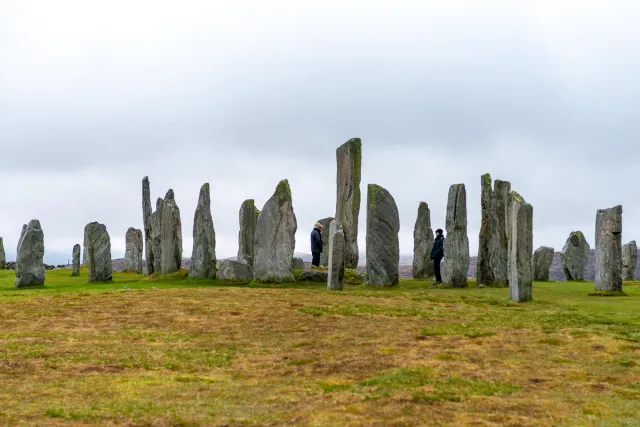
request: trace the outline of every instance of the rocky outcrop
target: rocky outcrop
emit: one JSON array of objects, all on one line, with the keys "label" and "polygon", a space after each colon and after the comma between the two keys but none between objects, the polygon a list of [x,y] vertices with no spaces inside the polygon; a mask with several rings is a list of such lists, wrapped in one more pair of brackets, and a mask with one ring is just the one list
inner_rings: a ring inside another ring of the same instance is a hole
[{"label": "rocky outcrop", "polygon": [[345,267],[354,269],[357,268],[359,255],[358,244],[357,240],[358,234],[358,225],[361,197],[360,186],[361,176],[362,146],[360,138],[352,138],[336,150],[337,168],[337,198],[335,219],[341,223],[345,234]]},{"label": "rocky outcrop", "polygon": [[143,236],[141,230],[130,227],[127,231],[125,237],[125,250],[124,267],[126,271],[135,272],[141,275],[142,271]]},{"label": "rocky outcrop", "polygon": [[175,200],[173,190],[169,189],[165,197],[162,206],[160,230],[161,250],[161,267],[160,271],[162,275],[166,275],[176,272],[181,268],[182,258],[182,232],[180,211]]},{"label": "rocky outcrop", "polygon": [[154,262],[151,223],[152,208],[151,204],[150,187],[149,179],[146,175],[142,181],[142,206],[143,216],[144,238],[145,255],[147,274],[150,275],[154,273]]},{"label": "rocky outcrop", "polygon": [[584,280],[585,270],[589,256],[590,247],[582,232],[578,231],[574,231],[570,235],[561,253],[562,261],[562,267],[567,281],[580,281]]},{"label": "rocky outcrop", "polygon": [[443,281],[444,285],[450,287],[462,288],[468,286],[469,244],[467,232],[467,217],[466,190],[464,184],[455,184],[450,187],[448,198],[446,221],[446,237],[444,245],[444,268]]},{"label": "rocky outcrop", "polygon": [[376,184],[369,184],[367,196],[367,224],[366,247],[366,277],[365,281],[367,285],[388,287],[397,285],[399,281],[399,240],[398,235],[400,226],[398,210],[394,199],[388,191]]},{"label": "rocky outcrop", "polygon": [[596,273],[595,282],[597,291],[614,292],[622,292],[622,249],[621,244],[622,222],[622,206],[617,206],[609,209],[602,209],[597,211],[596,220],[595,240],[596,246]]},{"label": "rocky outcrop", "polygon": [[239,212],[239,233],[238,242],[239,248],[237,257],[238,261],[251,265],[253,265],[255,233],[257,221],[260,211],[255,206],[254,199],[244,200]]},{"label": "rocky outcrop", "polygon": [[194,215],[193,232],[193,246],[189,276],[190,278],[207,279],[216,279],[216,237],[211,213],[210,198],[210,186],[206,182],[201,188],[197,207]]},{"label": "rocky outcrop", "polygon": [[323,266],[328,267],[329,252],[328,247],[329,245],[328,240],[330,229],[330,225],[334,218],[328,217],[329,218],[324,218],[317,221],[318,223],[322,225],[322,232],[321,232],[324,245],[323,250],[320,257],[320,265]]},{"label": "rocky outcrop", "polygon": [[330,224],[329,229],[328,254],[329,252],[328,269],[328,289],[333,290],[343,290],[345,270],[344,260],[345,246],[344,233],[342,227],[339,222],[333,220]]},{"label": "rocky outcrop", "polygon": [[434,240],[434,233],[431,227],[430,211],[427,203],[420,202],[413,235],[414,239],[414,244],[413,261],[412,265],[413,269],[413,278],[425,279],[434,277],[434,265],[430,258],[430,254]]},{"label": "rocky outcrop", "polygon": [[512,192],[510,198],[508,219],[509,233],[509,280],[510,296],[513,301],[520,302],[528,301],[532,299],[532,283],[533,279],[532,264],[533,238],[532,226],[533,222],[533,209],[517,192]]},{"label": "rocky outcrop", "polygon": [[95,222],[93,222],[86,225],[85,230],[85,237],[87,258],[88,274],[88,282],[103,282],[112,280],[112,264],[110,238],[105,225]]},{"label": "rocky outcrop", "polygon": [[45,279],[45,271],[43,259],[44,255],[44,235],[39,221],[34,219],[30,221],[28,225],[23,226],[22,232],[19,241],[17,252],[15,278],[14,286],[18,288],[44,285]]},{"label": "rocky outcrop", "polygon": [[72,255],[72,277],[76,277],[80,275],[80,256],[81,248],[79,244],[75,244],[73,248]]},{"label": "rocky outcrop", "polygon": [[238,284],[249,284],[253,279],[253,270],[252,266],[238,261],[230,260],[223,260],[217,273],[217,278],[221,283]]},{"label": "rocky outcrop", "polygon": [[554,253],[554,249],[549,247],[543,246],[535,250],[533,257],[533,281],[549,281],[549,272],[553,259]]}]

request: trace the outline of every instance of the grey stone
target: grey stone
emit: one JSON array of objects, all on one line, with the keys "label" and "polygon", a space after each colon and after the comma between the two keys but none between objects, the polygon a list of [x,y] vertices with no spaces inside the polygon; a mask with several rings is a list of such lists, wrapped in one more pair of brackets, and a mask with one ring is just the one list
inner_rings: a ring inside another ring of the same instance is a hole
[{"label": "grey stone", "polygon": [[44,254],[44,235],[40,224],[38,220],[31,220],[28,225],[24,226],[20,237],[16,260],[15,279],[14,286],[18,288],[43,285],[45,281],[45,269],[43,260]]},{"label": "grey stone", "polygon": [[322,225],[322,231],[321,233],[323,241],[324,246],[320,258],[320,265],[323,266],[328,267],[329,263],[328,258],[329,260],[328,240],[330,229],[330,223],[335,219],[331,217],[327,217],[329,218],[324,218],[316,221]]},{"label": "grey stone", "polygon": [[386,189],[374,184],[369,184],[367,196],[367,223],[366,246],[366,276],[365,283],[368,285],[388,287],[397,285],[399,281],[399,234],[400,226],[398,210],[394,199]]},{"label": "grey stone", "polygon": [[511,183],[495,179],[492,189],[492,177],[488,174],[481,176],[481,224],[479,236],[479,245],[476,274],[477,284],[496,286],[508,286],[508,249],[507,226],[507,211],[511,189]]},{"label": "grey stone", "polygon": [[301,270],[305,269],[305,264],[303,259],[301,258],[297,258],[297,257],[292,259],[292,270]]},{"label": "grey stone", "polygon": [[160,271],[162,275],[166,275],[176,272],[181,268],[182,258],[182,232],[180,211],[175,200],[173,190],[169,189],[165,197],[162,206],[161,222],[160,229],[161,251],[161,267]]},{"label": "grey stone", "polygon": [[609,209],[602,209],[597,211],[596,220],[595,238],[596,250],[596,266],[595,276],[596,290],[611,292],[622,291],[622,251],[621,244],[622,222],[622,215],[623,211],[622,206],[617,206]]},{"label": "grey stone", "polygon": [[81,247],[79,244],[75,244],[73,248],[72,257],[72,277],[76,277],[80,275],[80,257]]},{"label": "grey stone", "polygon": [[298,282],[310,282],[327,283],[328,279],[328,271],[326,270],[311,269],[307,269],[300,274],[297,279]]},{"label": "grey stone", "polygon": [[154,273],[154,260],[153,249],[151,216],[153,212],[152,211],[149,180],[147,176],[145,176],[142,181],[142,202],[143,220],[145,255],[147,272],[148,276]]},{"label": "grey stone", "polygon": [[328,289],[333,290],[343,290],[345,270],[344,258],[345,250],[345,242],[343,229],[340,223],[333,219],[330,224],[329,229],[328,254],[329,252],[328,269]]},{"label": "grey stone", "polygon": [[88,272],[89,282],[102,282],[112,280],[112,272],[113,270],[111,252],[110,238],[105,225],[95,222],[93,222],[86,225],[85,230],[85,235]]},{"label": "grey stone", "polygon": [[563,270],[567,281],[580,281],[584,280],[584,274],[590,250],[590,246],[581,231],[575,231],[570,234],[561,253]]},{"label": "grey stone", "polygon": [[357,238],[358,236],[358,224],[361,200],[360,182],[361,178],[362,144],[360,138],[352,138],[336,150],[337,166],[337,198],[335,219],[339,221],[342,225],[345,236],[345,264],[346,268],[356,269],[358,265],[359,254]]},{"label": "grey stone", "polygon": [[23,224],[21,232],[21,234],[18,241],[17,250],[19,250],[20,246],[20,245],[25,234],[27,228],[27,224]]},{"label": "grey stone", "polygon": [[223,260],[217,273],[217,279],[222,282],[229,282],[233,284],[249,284],[253,279],[253,269],[251,265],[232,260]]},{"label": "grey stone", "polygon": [[414,240],[413,267],[413,277],[421,279],[432,278],[434,275],[434,265],[430,258],[430,254],[434,240],[434,233],[431,227],[430,211],[427,203],[420,202],[416,221],[413,234]]},{"label": "grey stone", "polygon": [[210,279],[216,279],[216,236],[211,213],[210,192],[210,186],[206,182],[201,188],[199,196],[199,200],[194,214],[193,233],[193,246],[191,262],[189,273],[189,278]]},{"label": "grey stone", "polygon": [[444,244],[444,268],[443,281],[445,286],[460,288],[468,287],[469,244],[467,232],[467,216],[466,189],[464,184],[455,184],[450,187],[448,198],[446,221],[446,230],[447,234]]},{"label": "grey stone", "polygon": [[2,270],[6,269],[6,255],[5,251],[2,237],[0,237],[0,270]]},{"label": "grey stone", "polygon": [[127,231],[125,237],[125,245],[124,270],[134,272],[141,274],[142,270],[143,235],[141,230],[130,227]]},{"label": "grey stone", "polygon": [[532,299],[532,286],[533,276],[532,267],[533,233],[532,227],[533,221],[533,209],[517,192],[512,192],[510,197],[508,221],[509,229],[509,279],[510,297],[513,301],[520,302],[528,301]]},{"label": "grey stone", "polygon": [[287,180],[281,180],[273,195],[266,203],[258,218],[255,235],[254,256],[254,280],[261,282],[295,282],[292,270],[292,262],[295,245],[295,234],[297,230],[297,220],[293,210],[290,186]]},{"label": "grey stone", "polygon": [[150,221],[151,223],[151,238],[153,266],[153,270],[156,274],[161,272],[162,251],[161,230],[161,225],[162,213],[164,202],[163,198],[158,198],[156,202],[156,210],[151,215]]},{"label": "grey stone", "polygon": [[633,281],[637,263],[638,248],[637,247],[636,241],[632,241],[622,246],[623,278],[624,281]]},{"label": "grey stone", "polygon": [[253,264],[254,253],[255,233],[257,221],[260,211],[255,207],[255,203],[253,199],[248,199],[242,203],[239,213],[239,235],[238,239],[239,243],[238,255],[237,256],[238,261],[251,265]]},{"label": "grey stone", "polygon": [[549,247],[543,246],[537,249],[536,249],[533,255],[533,281],[549,281],[549,272],[553,259],[554,253],[554,249]]}]

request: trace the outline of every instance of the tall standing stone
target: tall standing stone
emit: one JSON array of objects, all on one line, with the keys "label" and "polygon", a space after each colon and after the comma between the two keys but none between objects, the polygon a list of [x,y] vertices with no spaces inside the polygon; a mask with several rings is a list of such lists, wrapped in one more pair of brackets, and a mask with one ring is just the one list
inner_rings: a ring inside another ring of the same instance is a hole
[{"label": "tall standing stone", "polygon": [[580,281],[584,280],[584,273],[590,250],[590,246],[586,240],[583,233],[579,231],[575,231],[570,234],[561,253],[563,270],[567,281]]},{"label": "tall standing stone", "polygon": [[150,187],[148,176],[145,176],[142,181],[142,205],[143,217],[144,239],[144,244],[147,274],[150,275],[154,273],[154,262],[151,223],[152,208],[151,204]]},{"label": "tall standing stone", "polygon": [[358,223],[361,199],[360,185],[361,179],[362,146],[360,138],[352,138],[337,149],[336,153],[337,163],[337,198],[335,219],[342,225],[345,236],[345,264],[346,268],[355,269],[358,265],[359,253],[357,237],[358,237]]},{"label": "tall standing stone", "polygon": [[163,198],[158,198],[156,202],[156,210],[151,215],[150,221],[151,223],[151,242],[152,248],[153,270],[156,274],[161,272],[162,250],[161,232],[162,226],[161,228],[162,213],[164,202]]},{"label": "tall standing stone", "polygon": [[636,241],[632,241],[622,246],[623,278],[624,281],[633,281],[637,263],[638,248],[637,247]]},{"label": "tall standing stone", "polygon": [[549,272],[553,259],[554,253],[554,249],[549,247],[543,246],[537,249],[536,249],[533,255],[533,281],[549,281]]},{"label": "tall standing stone", "polygon": [[295,234],[297,230],[297,220],[293,210],[291,190],[287,180],[281,180],[273,195],[266,203],[262,211],[259,215],[256,227],[254,251],[254,280],[261,282],[295,282],[292,270],[292,262],[295,245]]},{"label": "tall standing stone", "polygon": [[507,226],[507,209],[512,185],[507,181],[495,180],[492,189],[492,179],[489,173],[481,176],[481,224],[479,236],[479,246],[477,264],[477,285],[508,286],[508,249]]},{"label": "tall standing stone", "polygon": [[16,260],[15,280],[14,285],[17,288],[43,285],[45,280],[45,271],[43,259],[44,253],[44,235],[40,224],[38,220],[31,220],[28,225],[24,226],[20,237]]},{"label": "tall standing stone", "polygon": [[455,184],[450,187],[448,198],[446,221],[446,229],[447,233],[444,245],[444,275],[443,280],[445,286],[460,288],[468,287],[469,245],[467,230],[467,215],[466,192],[464,184]]},{"label": "tall standing stone", "polygon": [[215,232],[211,212],[210,189],[209,183],[204,183],[201,188],[198,203],[194,214],[193,233],[193,248],[190,268],[189,273],[189,278],[210,279],[216,279],[216,252],[215,254],[216,241]]},{"label": "tall standing stone", "polygon": [[141,274],[142,272],[143,235],[141,230],[130,227],[127,231],[125,237],[125,246],[126,248],[124,262],[124,270],[134,272]]},{"label": "tall standing stone", "polygon": [[608,209],[602,209],[597,211],[595,232],[596,256],[595,276],[596,290],[600,291],[613,292],[622,291],[622,251],[621,244],[622,222],[622,206],[618,206]]},{"label": "tall standing stone", "polygon": [[88,272],[89,282],[103,282],[112,280],[112,273],[113,269],[112,264],[110,238],[105,225],[95,222],[85,225],[85,235]]},{"label": "tall standing stone", "polygon": [[255,235],[257,221],[260,211],[255,207],[255,203],[253,199],[247,199],[242,204],[239,213],[239,225],[238,248],[237,261],[253,266]]},{"label": "tall standing stone", "polygon": [[23,224],[17,247],[17,250],[19,250],[22,240],[25,234],[27,228],[27,224]]},{"label": "tall standing stone", "polygon": [[75,244],[73,248],[72,255],[72,277],[76,277],[80,275],[80,256],[81,248],[79,244]]},{"label": "tall standing stone", "polygon": [[532,283],[533,279],[532,266],[533,236],[532,226],[533,222],[533,209],[517,192],[512,192],[510,197],[508,221],[509,231],[509,280],[510,296],[513,301],[520,302],[528,301],[532,299]]},{"label": "tall standing stone", "polygon": [[431,227],[430,212],[428,204],[424,202],[420,202],[416,221],[414,229],[413,277],[421,279],[431,278],[434,274],[434,265],[430,258],[430,254],[434,240],[434,233]]},{"label": "tall standing stone", "polygon": [[334,220],[330,222],[329,230],[328,249],[329,259],[328,264],[328,290],[342,290],[344,281],[344,269],[345,271],[344,260],[345,244],[344,233],[342,227],[337,221]]},{"label": "tall standing stone", "polygon": [[389,287],[397,285],[399,281],[399,240],[398,235],[400,226],[398,210],[394,199],[386,189],[374,184],[369,184],[367,196],[367,223],[366,246],[366,276],[365,283],[368,285]]},{"label": "tall standing stone", "polygon": [[2,270],[6,269],[6,255],[3,243],[3,240],[1,236],[0,238],[0,270]]},{"label": "tall standing stone", "polygon": [[329,255],[328,244],[329,246],[328,240],[330,232],[330,225],[334,218],[328,217],[329,218],[324,218],[317,221],[318,223],[322,225],[322,232],[321,232],[323,240],[324,245],[323,250],[320,257],[320,265],[323,266],[328,267],[329,263]]},{"label": "tall standing stone", "polygon": [[182,260],[182,233],[180,211],[175,200],[173,190],[169,189],[165,197],[162,206],[160,230],[161,236],[161,274],[165,275],[173,273],[177,271],[181,268]]}]

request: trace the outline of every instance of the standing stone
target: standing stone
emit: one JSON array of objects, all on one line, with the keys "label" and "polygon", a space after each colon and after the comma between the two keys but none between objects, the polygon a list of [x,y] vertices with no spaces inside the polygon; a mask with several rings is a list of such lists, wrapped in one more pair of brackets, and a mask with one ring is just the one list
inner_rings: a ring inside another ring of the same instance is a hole
[{"label": "standing stone", "polygon": [[387,190],[375,184],[369,184],[367,196],[367,223],[366,246],[366,276],[365,283],[368,285],[389,287],[399,284],[399,240],[398,235],[400,228],[399,216],[395,200]]},{"label": "standing stone", "polygon": [[532,268],[533,234],[532,230],[533,218],[533,209],[517,192],[512,192],[510,197],[508,222],[509,228],[509,280],[510,296],[513,301],[520,302],[528,301],[532,299],[532,278],[533,280]]},{"label": "standing stone", "polygon": [[89,282],[103,282],[112,280],[112,264],[110,238],[105,225],[95,222],[93,222],[86,225],[85,230],[85,235],[88,272]]},{"label": "standing stone", "polygon": [[303,259],[298,257],[294,257],[292,260],[292,270],[304,270],[305,268],[305,264]]},{"label": "standing stone", "polygon": [[359,254],[357,238],[358,236],[358,223],[361,199],[360,185],[361,177],[362,146],[360,138],[352,138],[337,149],[336,153],[337,163],[337,198],[335,219],[341,223],[345,236],[345,264],[346,268],[355,269],[358,265]]},{"label": "standing stone", "polygon": [[447,233],[444,245],[444,275],[443,280],[445,286],[460,288],[468,287],[469,245],[467,230],[467,219],[466,190],[464,184],[455,184],[450,187],[448,198],[446,221],[446,229]]},{"label": "standing stone", "polygon": [[79,244],[75,244],[73,248],[72,257],[72,277],[76,277],[80,275],[80,254],[81,248]]},{"label": "standing stone", "polygon": [[165,275],[173,273],[177,271],[181,268],[182,260],[182,235],[180,211],[176,203],[173,190],[169,189],[166,195],[162,207],[160,230],[161,248],[161,274]]},{"label": "standing stone", "polygon": [[17,250],[19,250],[22,240],[25,234],[27,228],[27,224],[23,224],[17,247]]},{"label": "standing stone", "polygon": [[3,240],[1,236],[0,238],[0,270],[2,270],[6,269],[6,255],[3,243]]},{"label": "standing stone", "polygon": [[150,190],[150,185],[148,176],[145,176],[142,181],[142,205],[143,217],[144,237],[145,255],[147,271],[147,274],[150,275],[154,273],[154,262],[153,249],[151,225],[151,218],[152,212]]},{"label": "standing stone", "polygon": [[141,230],[130,227],[126,233],[125,240],[126,248],[124,262],[124,270],[134,272],[141,274],[142,270],[143,235]]},{"label": "standing stone", "polygon": [[156,202],[156,210],[152,213],[150,221],[151,221],[151,238],[153,266],[153,270],[156,274],[161,272],[162,251],[161,232],[161,225],[162,213],[164,202],[163,198],[158,198]]},{"label": "standing stone", "polygon": [[239,248],[237,258],[238,261],[253,266],[255,233],[257,221],[260,211],[255,207],[255,203],[253,199],[248,199],[242,203],[239,213],[239,231],[238,244]]},{"label": "standing stone", "polygon": [[258,218],[256,227],[254,251],[254,280],[260,282],[295,282],[292,270],[292,262],[295,245],[295,234],[297,230],[297,220],[293,210],[291,190],[287,180],[281,180],[273,195],[266,203]]},{"label": "standing stone", "polygon": [[616,292],[622,292],[622,251],[621,244],[622,222],[622,206],[617,206],[609,209],[602,209],[597,211],[595,236],[596,252],[595,281],[597,291]]},{"label": "standing stone", "polygon": [[330,231],[330,225],[334,218],[328,217],[329,218],[324,218],[317,221],[318,223],[322,225],[322,231],[321,233],[324,245],[323,250],[320,257],[320,265],[323,266],[328,267],[329,263],[328,258],[329,260],[328,239]]},{"label": "standing stone", "polygon": [[434,233],[431,227],[430,212],[428,204],[424,202],[420,202],[413,235],[414,239],[413,270],[413,278],[424,279],[433,277],[434,273],[434,265],[430,258],[430,254],[434,240]]},{"label": "standing stone", "polygon": [[624,281],[634,281],[634,275],[637,263],[637,259],[638,251],[636,241],[632,241],[622,246],[623,278]]},{"label": "standing stone", "polygon": [[535,251],[533,255],[533,281],[549,281],[549,272],[553,259],[554,253],[554,249],[549,247],[542,246]]},{"label": "standing stone", "polygon": [[345,243],[344,234],[342,227],[336,220],[331,220],[329,228],[328,253],[329,254],[328,263],[328,290],[342,290],[343,288],[345,267],[344,262]]},{"label": "standing stone", "polygon": [[215,251],[216,241],[215,232],[211,213],[210,192],[210,187],[207,182],[201,186],[198,204],[195,211],[193,227],[193,247],[189,277],[203,279],[216,279],[216,255]]},{"label": "standing stone", "polygon": [[561,253],[563,270],[567,281],[580,281],[584,280],[584,273],[590,250],[590,246],[586,240],[583,233],[579,231],[575,231],[570,234]]},{"label": "standing stone", "polygon": [[14,286],[17,288],[43,285],[45,280],[45,271],[43,259],[44,253],[44,235],[40,224],[38,220],[31,220],[28,225],[24,226],[21,235],[18,248],[16,260],[15,279]]},{"label": "standing stone", "polygon": [[511,184],[505,181],[495,180],[492,190],[492,180],[489,173],[481,176],[481,224],[479,236],[479,247],[477,263],[477,284],[488,286],[508,286],[508,254],[507,221],[507,210],[511,188]]}]

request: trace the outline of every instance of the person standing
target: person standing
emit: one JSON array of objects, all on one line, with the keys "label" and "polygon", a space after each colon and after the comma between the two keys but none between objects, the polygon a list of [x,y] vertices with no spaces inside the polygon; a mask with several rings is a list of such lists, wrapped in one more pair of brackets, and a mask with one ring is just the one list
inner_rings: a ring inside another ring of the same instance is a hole
[{"label": "person standing", "polygon": [[436,239],[435,239],[430,253],[430,257],[434,263],[434,267],[436,282],[436,284],[442,284],[441,269],[440,270],[441,261],[444,256],[444,238],[442,229],[438,229],[436,232]]},{"label": "person standing", "polygon": [[319,223],[316,223],[314,228],[311,233],[311,242],[312,262],[312,266],[318,267],[320,264],[320,257],[323,250],[322,230],[323,226]]}]

